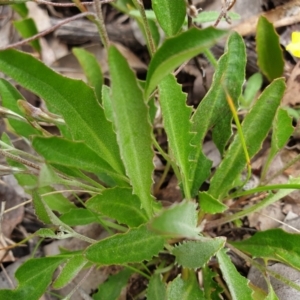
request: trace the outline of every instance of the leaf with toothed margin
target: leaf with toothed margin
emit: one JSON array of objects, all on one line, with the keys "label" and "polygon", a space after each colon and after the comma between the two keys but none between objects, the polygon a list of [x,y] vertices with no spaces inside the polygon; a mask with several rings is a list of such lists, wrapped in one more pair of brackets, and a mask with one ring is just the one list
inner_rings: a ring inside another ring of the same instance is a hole
[{"label": "leaf with toothed margin", "polygon": [[[159,93],[159,98],[163,119],[164,127],[167,134],[169,146],[172,154],[172,157],[180,169],[183,184],[185,193],[190,189],[188,185],[190,184],[188,179],[190,166],[191,163],[188,158],[191,151],[192,151],[190,143],[192,135],[189,131],[191,124],[189,119],[192,113],[192,108],[186,105],[187,94],[182,92],[182,86],[178,84],[176,79],[173,75],[169,75],[162,79],[158,87]],[[187,193],[186,198],[190,197]]]},{"label": "leaf with toothed margin", "polygon": [[165,239],[158,235],[148,230],[146,225],[139,226],[141,227],[131,229],[125,233],[117,234],[102,240],[88,247],[85,253],[85,256],[88,260],[101,265],[110,265],[114,264],[119,265],[130,263],[137,263],[146,260],[150,260],[154,256],[158,254],[160,250],[163,250]]},{"label": "leaf with toothed margin", "polygon": [[154,153],[152,147],[152,140],[151,136],[152,130],[149,119],[149,109],[144,100],[143,94],[140,88],[135,75],[129,66],[127,61],[115,47],[111,46],[108,52],[108,59],[111,78],[111,103],[113,110],[113,120],[122,159],[128,176],[133,189],[133,193],[137,195],[141,202],[141,205],[145,210],[149,219],[153,214],[153,205],[154,199],[150,192],[153,184],[152,176],[154,169],[153,161]]},{"label": "leaf with toothed margin", "polygon": [[210,27],[201,30],[194,28],[192,28],[184,32],[166,40],[165,41],[154,54],[149,65],[146,82],[145,93],[146,99],[150,95],[155,88],[165,76],[169,74],[176,68],[186,61],[187,61],[200,53],[213,46],[220,38],[225,36],[228,32]]},{"label": "leaf with toothed margin", "polygon": [[227,284],[233,300],[248,300],[253,299],[252,296],[252,291],[248,284],[249,284],[249,281],[239,273],[227,254],[225,249],[221,249],[217,254],[217,258],[219,262],[221,271],[224,279]]},{"label": "leaf with toothed margin", "polygon": [[106,189],[100,194],[96,195],[88,200],[86,203],[86,207],[91,210],[97,213],[97,214],[101,213],[113,219],[122,224],[126,224],[130,227],[137,227],[147,222],[147,217],[145,211],[140,206],[140,201],[138,197],[132,193],[132,189],[116,187],[110,189]]},{"label": "leaf with toothed margin", "polygon": [[191,201],[183,201],[182,203],[174,205],[168,209],[162,212],[158,217],[154,218],[150,225],[151,229],[163,235],[174,237],[197,238],[200,230],[197,227],[197,215],[196,204]]},{"label": "leaf with toothed margin", "polygon": [[98,103],[93,89],[86,85],[83,81],[71,79],[63,76],[55,72],[31,55],[11,49],[0,51],[0,68],[1,72],[9,76],[25,88],[44,99],[49,108],[63,117],[74,141],[80,141],[85,142],[88,147],[92,149],[118,173],[124,175],[125,170],[121,159],[116,137],[111,124],[105,117],[103,109]]},{"label": "leaf with toothed margin", "polygon": [[226,239],[222,237],[212,239],[210,238],[201,238],[199,237],[197,241],[191,241],[185,242],[177,246],[172,250],[172,254],[176,256],[176,262],[180,265],[187,268],[194,268],[192,269],[203,267],[203,265],[207,263],[210,259],[213,256],[222,248],[224,247]]}]

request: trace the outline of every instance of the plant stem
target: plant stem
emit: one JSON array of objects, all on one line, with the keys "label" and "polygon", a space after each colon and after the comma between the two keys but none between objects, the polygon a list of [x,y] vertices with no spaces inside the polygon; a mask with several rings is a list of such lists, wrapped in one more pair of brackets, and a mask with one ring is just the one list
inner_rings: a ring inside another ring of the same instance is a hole
[{"label": "plant stem", "polygon": [[134,267],[127,265],[125,267],[132,270],[137,273],[143,276],[149,280],[150,280],[150,276],[138,269]]},{"label": "plant stem", "polygon": [[213,67],[216,68],[218,64],[218,63],[214,55],[213,54],[210,49],[205,49],[204,52],[203,52],[206,57]]},{"label": "plant stem", "polygon": [[96,25],[98,29],[101,40],[105,49],[108,50],[109,45],[109,41],[105,25],[103,17],[102,6],[102,4],[100,0],[94,0],[96,14],[97,16],[94,22]]},{"label": "plant stem", "polygon": [[150,28],[143,4],[141,0],[131,0],[139,11],[141,15],[143,22],[144,29],[146,36],[147,42],[149,46],[150,55],[151,55],[152,57],[155,52],[156,51],[154,42],[152,37]]},{"label": "plant stem", "polygon": [[226,88],[225,86],[225,88],[226,98],[231,111],[235,122],[237,127],[238,132],[241,142],[243,150],[245,155],[247,166],[247,177],[243,185],[241,186],[243,186],[247,183],[251,176],[252,171],[251,168],[251,164],[250,157],[248,152],[246,142],[243,133],[241,125],[238,117],[237,112],[231,97],[228,92]]}]

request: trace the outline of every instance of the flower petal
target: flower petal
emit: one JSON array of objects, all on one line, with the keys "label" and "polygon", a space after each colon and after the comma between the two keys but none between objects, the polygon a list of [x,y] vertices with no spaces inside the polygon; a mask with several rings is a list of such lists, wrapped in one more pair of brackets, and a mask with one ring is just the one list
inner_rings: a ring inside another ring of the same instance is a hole
[{"label": "flower petal", "polygon": [[293,42],[291,43],[286,46],[286,50],[290,52],[290,53],[296,57],[300,57],[300,43],[295,43]]},{"label": "flower petal", "polygon": [[299,43],[300,41],[300,32],[292,32],[292,43]]}]

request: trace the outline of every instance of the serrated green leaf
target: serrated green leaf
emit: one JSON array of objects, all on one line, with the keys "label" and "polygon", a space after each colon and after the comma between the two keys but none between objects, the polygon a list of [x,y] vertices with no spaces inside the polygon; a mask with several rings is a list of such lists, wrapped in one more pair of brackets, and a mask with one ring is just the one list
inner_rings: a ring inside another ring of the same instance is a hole
[{"label": "serrated green leaf", "polygon": [[192,28],[173,38],[167,39],[154,55],[150,63],[148,71],[145,91],[146,99],[149,96],[159,82],[181,64],[215,44],[218,39],[225,36],[227,32],[213,28],[208,28],[200,30],[195,28]]},{"label": "serrated green leaf", "polygon": [[73,208],[64,214],[60,216],[60,220],[66,224],[70,226],[85,225],[92,223],[99,222],[98,218],[89,210],[84,208]]},{"label": "serrated green leaf", "polygon": [[[38,30],[34,21],[32,18],[26,18],[21,20],[15,21],[13,21],[13,24],[18,31],[20,35],[24,38],[28,38],[33,36],[38,33]],[[31,41],[30,44],[36,51],[41,52],[41,47],[38,39]]]},{"label": "serrated green leaf", "polygon": [[22,264],[18,269],[15,274],[15,276],[19,283],[16,289],[12,291],[10,290],[0,290],[0,299],[5,299],[9,300],[18,299],[40,299],[44,293],[51,282],[53,274],[56,269],[59,265],[63,263],[66,258],[62,257],[47,257],[43,258],[31,259]]},{"label": "serrated green leaf", "polygon": [[5,50],[0,52],[0,70],[5,74],[9,76],[29,90],[44,99],[47,104],[55,109],[57,113],[62,116],[71,132],[74,140],[80,141],[84,142],[100,156],[110,164],[112,168],[121,174],[124,174],[124,168],[120,156],[115,134],[112,129],[112,125],[106,120],[103,109],[99,104],[92,89],[83,82],[79,80],[70,79],[56,73],[39,61],[28,54],[22,53],[15,50]]},{"label": "serrated green leaf", "polygon": [[135,263],[141,262],[144,260],[149,260],[163,249],[165,240],[160,236],[148,230],[146,225],[139,226],[141,227],[131,229],[123,234],[117,234],[92,245],[88,247],[85,253],[85,257],[92,262],[103,265]]},{"label": "serrated green leaf", "polygon": [[181,244],[173,248],[172,253],[176,258],[176,262],[180,265],[184,267],[193,269],[200,268],[210,260],[212,256],[214,256],[220,249],[224,247],[226,239],[222,237],[218,238],[213,238],[215,239],[207,238],[200,238],[196,241],[188,241]]},{"label": "serrated green leaf", "polygon": [[152,203],[153,199],[150,192],[153,183],[152,178],[152,174],[154,170],[153,159],[154,154],[152,149],[151,128],[149,120],[149,115],[148,108],[144,101],[143,94],[139,87],[135,76],[133,72],[130,68],[126,60],[114,46],[109,47],[109,67],[111,76],[112,104],[114,115],[114,122],[121,154],[126,170],[127,175],[130,179],[133,188],[133,192],[139,197],[142,206],[145,210],[148,216],[151,217],[153,213]]},{"label": "serrated green leaf", "polygon": [[[0,93],[2,104],[5,108],[9,109],[14,112],[24,117],[24,115],[17,105],[17,100],[25,100],[23,96],[20,94],[18,90],[7,81],[1,77],[0,82]],[[35,129],[29,124],[25,122],[19,120],[13,119],[8,119],[9,124],[15,132],[17,134],[28,139],[30,135],[38,134],[39,132]]]},{"label": "serrated green leaf", "polygon": [[162,299],[162,300],[166,299],[166,287],[164,283],[162,281],[161,275],[159,274],[155,274],[151,276],[147,290],[147,300],[155,300]]},{"label": "serrated green leaf", "polygon": [[211,163],[202,152],[202,144],[208,130],[213,127],[213,139],[219,150],[222,153],[230,135],[232,134],[231,127],[232,115],[226,99],[225,87],[226,88],[236,106],[239,97],[240,97],[245,76],[245,71],[246,57],[245,46],[242,38],[237,33],[233,33],[228,37],[226,52],[219,60],[218,65],[213,78],[213,82],[208,92],[199,105],[191,120],[192,121],[191,132],[195,134],[192,140],[193,149],[190,155],[190,160],[195,163],[191,165],[190,176],[190,180],[193,184],[192,189],[192,197],[197,194],[201,185],[207,178],[210,174]]},{"label": "serrated green leaf", "polygon": [[63,267],[61,271],[55,280],[53,284],[53,289],[58,289],[62,288],[72,281],[84,267],[87,263],[87,261],[80,252],[79,254],[75,255],[68,260]]},{"label": "serrated green leaf", "polygon": [[121,174],[117,174],[114,169],[93,150],[85,143],[81,142],[74,142],[63,138],[57,137],[44,138],[37,136],[33,138],[32,146],[33,144],[34,149],[44,157],[48,163],[52,163],[68,167],[81,169],[89,172],[100,173],[105,173],[120,184],[129,180]]},{"label": "serrated green leaf", "polygon": [[140,208],[140,201],[136,195],[132,194],[132,189],[116,187],[117,188],[107,189],[102,192],[103,193],[90,198],[86,203],[86,207],[98,213],[101,213],[111,218],[116,220],[120,223],[125,224],[131,227],[136,227],[147,222],[147,216],[144,210]]},{"label": "serrated green leaf", "polygon": [[300,243],[299,234],[294,234],[288,233],[280,229],[273,229],[262,232],[258,232],[250,238],[243,241],[237,242],[229,242],[233,245],[240,250],[250,254],[255,257],[260,257],[273,260],[279,261],[289,265],[300,270]]},{"label": "serrated green leaf", "polygon": [[99,103],[102,103],[102,93],[103,77],[102,73],[101,68],[95,56],[91,53],[82,48],[73,48],[72,51],[73,53],[76,57],[84,71],[85,74],[88,82],[90,86],[94,88]]},{"label": "serrated green leaf", "polygon": [[214,198],[206,192],[200,192],[199,194],[199,198],[200,208],[203,212],[212,214],[221,213],[228,209],[228,207]]},{"label": "serrated green leaf", "polygon": [[184,22],[186,14],[186,4],[184,0],[171,0],[173,1],[165,0],[152,0],[152,6],[153,10],[161,27],[168,36],[172,36],[178,33],[182,26]]},{"label": "serrated green leaf", "polygon": [[271,81],[283,75],[284,65],[283,52],[280,45],[279,36],[276,31],[272,23],[269,22],[266,17],[260,16],[257,26],[256,35],[256,49],[258,57],[258,64],[261,70],[266,77]]},{"label": "serrated green leaf", "polygon": [[100,285],[99,285],[97,293],[93,295],[93,299],[96,300],[118,300],[121,292],[124,287],[126,286],[129,279],[132,273],[132,271],[128,269],[124,269],[117,274],[110,276],[107,281]]},{"label": "serrated green leaf", "polygon": [[164,125],[168,138],[171,155],[174,155],[175,161],[180,168],[184,187],[185,187],[185,191],[189,193],[189,184],[188,179],[190,164],[188,157],[191,150],[190,140],[192,136],[189,131],[191,125],[189,120],[192,112],[192,108],[186,105],[186,101],[187,95],[182,92],[182,88],[177,82],[176,78],[172,75],[167,75],[161,82],[158,87],[159,91],[159,97],[162,113]]},{"label": "serrated green leaf", "polygon": [[195,274],[189,274],[189,276],[188,280],[183,280],[180,276],[180,275],[175,278],[172,282],[168,284],[167,293],[167,300],[189,300],[193,299],[194,300],[205,300],[203,292],[200,288],[195,276]]},{"label": "serrated green leaf", "polygon": [[175,237],[197,238],[200,230],[197,227],[197,215],[196,204],[191,201],[184,201],[179,204],[176,204],[164,211],[158,216],[154,218],[150,224],[152,230],[168,236]]},{"label": "serrated green leaf", "polygon": [[35,189],[32,194],[32,200],[35,211],[35,213],[39,220],[46,224],[51,224],[51,221],[46,210],[39,194]]},{"label": "serrated green leaf", "polygon": [[226,253],[225,249],[221,249],[217,254],[217,258],[219,262],[221,271],[222,271],[223,277],[228,287],[231,294],[232,299],[235,300],[252,300],[252,290],[249,288],[247,279],[238,273],[235,267],[231,261]]},{"label": "serrated green leaf", "polygon": [[[251,159],[260,149],[262,144],[270,129],[278,107],[282,98],[285,87],[284,79],[277,79],[272,82],[263,92],[245,118],[242,124],[242,130],[247,147],[248,153]],[[230,146],[223,160],[212,178],[208,193],[213,197],[220,200],[232,187],[236,178],[238,177],[246,165],[246,159],[239,135],[236,135],[234,141]]]}]

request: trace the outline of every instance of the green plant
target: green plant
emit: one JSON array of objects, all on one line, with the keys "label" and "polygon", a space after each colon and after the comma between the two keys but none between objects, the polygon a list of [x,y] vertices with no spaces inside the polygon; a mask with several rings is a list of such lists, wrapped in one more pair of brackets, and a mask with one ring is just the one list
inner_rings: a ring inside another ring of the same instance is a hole
[{"label": "green plant", "polygon": [[[280,261],[299,269],[300,241],[298,235],[286,233],[278,229],[258,233],[244,241],[232,243],[222,236],[211,238],[206,230],[241,218],[278,200],[292,191],[300,188],[300,178],[291,179],[287,185],[262,185],[247,191],[242,189],[251,174],[250,160],[258,151],[272,128],[272,141],[268,164],[285,144],[292,133],[291,119],[279,105],[285,89],[284,78],[277,78],[283,73],[282,54],[274,27],[266,20],[261,18],[257,31],[258,55],[261,70],[271,82],[263,91],[247,113],[240,127],[236,112],[245,79],[246,52],[242,37],[235,33],[210,27],[205,29],[186,28],[186,1],[152,0],[156,19],[146,13],[139,0],[119,0],[112,5],[137,19],[145,36],[151,57],[146,80],[140,82],[115,46],[109,44],[102,20],[100,3],[96,15],[90,14],[90,18],[98,24],[103,43],[107,49],[111,86],[104,85],[101,70],[95,58],[82,49],[74,49],[74,53],[84,68],[89,83],[62,77],[30,55],[15,50],[7,49],[0,52],[0,71],[43,99],[50,112],[39,111],[29,105],[13,85],[4,79],[0,79],[0,93],[5,116],[11,129],[28,142],[39,155],[33,156],[16,149],[6,134],[2,135],[1,150],[19,183],[30,193],[37,217],[47,225],[34,234],[41,237],[62,238],[75,237],[89,242],[90,246],[80,251],[66,251],[54,257],[34,258],[24,263],[15,274],[19,284],[16,290],[0,290],[0,299],[39,299],[51,283],[54,271],[63,263],[63,269],[53,283],[53,288],[61,288],[72,280],[81,269],[98,266],[121,265],[125,268],[100,287],[93,299],[117,299],[122,286],[114,289],[119,281],[125,285],[132,272],[137,272],[148,279],[147,299],[219,299],[219,294],[231,295],[232,299],[276,299],[271,286],[268,294],[248,284],[248,280],[239,274],[227,253],[228,247],[264,272],[268,269],[256,263],[250,256]],[[195,111],[185,103],[187,96],[173,74],[175,69],[200,53],[204,53],[216,67],[211,87]],[[154,147],[172,168],[179,182],[183,201],[166,208],[152,196]],[[264,190],[269,194],[264,200],[240,212],[227,214],[226,200],[256,193]],[[110,236],[100,241],[92,240],[77,233],[71,226],[88,224],[96,222],[110,229]],[[211,175],[211,161],[203,154],[202,145],[209,130],[223,160],[215,172]],[[168,154],[159,145],[154,134],[155,94],[158,99],[169,147]],[[73,191],[84,190],[91,197],[79,208],[61,194],[55,192],[55,184],[62,184]],[[209,50],[218,40],[225,37],[227,41],[225,52],[216,63]],[[53,136],[39,125],[41,121],[54,124],[60,129],[60,136]],[[168,37],[159,45],[156,37],[158,24]],[[200,288],[194,271],[202,269],[203,284]],[[205,225],[205,220],[218,213],[224,213],[222,217]],[[239,128],[237,133],[232,133],[232,112]],[[201,186],[209,177],[210,185],[208,191],[199,191]],[[210,262],[215,255],[220,268],[213,268]],[[271,51],[279,60],[277,65],[267,55]],[[171,270],[176,274],[175,280],[167,280]],[[247,180],[242,181],[242,172],[248,170]],[[265,34],[270,37],[268,45],[263,40]]]}]

